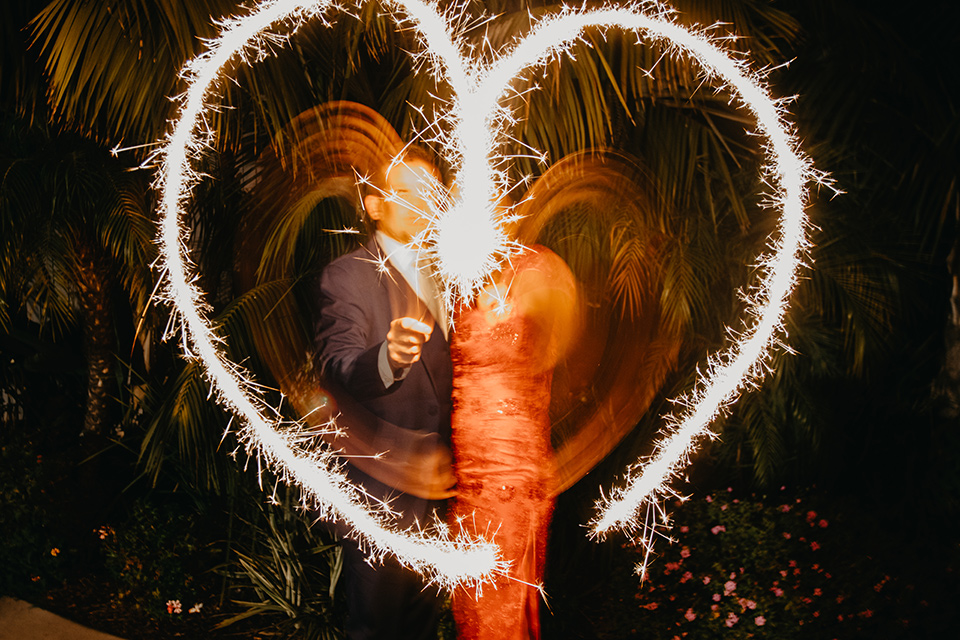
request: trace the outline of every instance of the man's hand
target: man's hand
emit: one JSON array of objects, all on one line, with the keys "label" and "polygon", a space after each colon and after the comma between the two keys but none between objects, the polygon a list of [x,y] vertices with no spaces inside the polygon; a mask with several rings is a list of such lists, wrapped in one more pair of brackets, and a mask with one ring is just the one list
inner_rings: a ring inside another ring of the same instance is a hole
[{"label": "man's hand", "polygon": [[389,360],[394,367],[399,368],[407,367],[418,361],[420,357],[424,343],[430,338],[433,327],[413,318],[406,317],[392,320],[386,339]]},{"label": "man's hand", "polygon": [[448,499],[454,497],[457,493],[455,488],[456,480],[453,470],[453,459],[450,450],[445,447],[439,447],[426,456],[421,460],[421,477],[417,479],[424,487],[424,494],[414,493],[420,497],[433,500]]}]

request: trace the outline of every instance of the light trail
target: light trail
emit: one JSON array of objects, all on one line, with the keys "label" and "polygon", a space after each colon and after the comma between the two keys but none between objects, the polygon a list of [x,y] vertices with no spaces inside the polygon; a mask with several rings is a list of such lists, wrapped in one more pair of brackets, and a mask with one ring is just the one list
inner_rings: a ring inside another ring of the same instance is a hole
[{"label": "light trail", "polygon": [[[619,30],[652,40],[697,61],[708,78],[722,81],[754,115],[767,148],[767,181],[775,191],[773,202],[781,214],[777,233],[770,239],[771,251],[761,259],[763,278],[749,300],[741,337],[725,350],[711,357],[693,392],[679,400],[682,411],[665,417],[666,426],[651,458],[629,469],[622,484],[599,502],[592,533],[601,536],[614,529],[642,528],[641,543],[650,550],[660,500],[674,493],[668,485],[685,466],[698,441],[711,436],[709,425],[748,387],[759,383],[773,346],[782,334],[782,321],[807,244],[806,184],[820,177],[800,151],[780,108],[759,77],[720,47],[705,31],[686,29],[672,20],[669,9],[651,1],[598,9],[568,8],[538,21],[528,33],[486,64],[470,56],[466,43],[455,35],[435,4],[418,0],[387,0],[413,28],[422,42],[426,66],[455,90],[453,103],[436,135],[454,172],[452,206],[438,212],[418,247],[434,256],[447,287],[447,300],[472,297],[514,248],[502,225],[499,204],[508,190],[507,177],[496,154],[513,116],[501,103],[512,94],[511,83],[521,74],[559,56],[589,28]],[[225,357],[210,323],[186,253],[182,208],[198,178],[189,161],[200,155],[213,137],[204,120],[226,64],[237,59],[255,63],[275,44],[280,25],[296,27],[310,19],[327,20],[327,11],[340,8],[326,0],[266,0],[256,5],[248,15],[224,21],[219,37],[183,70],[190,87],[182,98],[179,118],[160,152],[163,162],[157,186],[162,192],[160,241],[166,293],[180,318],[185,354],[200,359],[218,399],[241,419],[240,437],[251,456],[263,461],[285,481],[300,484],[325,514],[348,523],[375,558],[388,553],[443,586],[482,582],[505,569],[492,542],[452,539],[446,534],[405,533],[392,529],[388,506],[367,507],[341,471],[333,453],[305,453],[297,449],[297,427],[277,430],[278,421],[245,371]],[[645,523],[635,524],[646,507]]]}]

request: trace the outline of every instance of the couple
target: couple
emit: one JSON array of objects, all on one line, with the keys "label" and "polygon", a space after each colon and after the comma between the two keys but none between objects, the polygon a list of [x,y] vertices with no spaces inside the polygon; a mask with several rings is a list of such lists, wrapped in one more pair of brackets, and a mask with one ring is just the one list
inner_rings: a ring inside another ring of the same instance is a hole
[{"label": "couple", "polygon": [[[424,185],[441,181],[431,156],[411,145],[373,176],[363,204],[376,229],[368,244],[332,262],[321,275],[316,332],[321,366],[350,429],[347,406],[372,415],[384,428],[390,452],[406,451],[397,472],[378,473],[362,459],[347,464],[348,475],[374,498],[387,500],[402,515],[401,527],[430,522],[433,513],[445,513],[455,536],[460,527],[498,542],[510,566],[509,575],[483,587],[482,594],[459,588],[452,598],[459,638],[539,638],[539,593],[536,587],[543,575],[547,533],[553,505],[553,459],[548,411],[553,367],[576,326],[574,278],[562,260],[547,249],[538,246],[514,257],[485,292],[457,314],[450,328],[433,280],[424,273],[408,243],[426,227]],[[439,602],[435,589],[425,589],[421,579],[389,559],[383,565],[372,567],[352,539],[344,539],[344,570],[348,607],[347,638],[436,638]],[[455,459],[451,470],[449,442]]]}]

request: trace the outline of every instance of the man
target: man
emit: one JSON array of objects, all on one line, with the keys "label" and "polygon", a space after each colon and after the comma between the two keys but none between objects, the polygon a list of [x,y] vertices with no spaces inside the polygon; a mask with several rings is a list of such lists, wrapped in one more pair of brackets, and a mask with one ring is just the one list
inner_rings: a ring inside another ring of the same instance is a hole
[{"label": "man", "polygon": [[[324,270],[320,283],[317,335],[323,377],[331,383],[350,439],[350,416],[345,407],[356,406],[375,417],[374,435],[385,445],[387,464],[396,463],[397,451],[417,452],[405,455],[407,466],[405,473],[380,472],[369,460],[348,461],[347,474],[372,497],[389,502],[391,507],[402,514],[400,527],[428,523],[452,492],[453,478],[449,450],[452,372],[443,314],[438,304],[435,284],[418,268],[416,254],[407,244],[427,226],[425,189],[440,183],[440,175],[427,154],[417,147],[406,147],[399,160],[387,165],[372,178],[372,188],[363,200],[365,208],[376,229],[367,245],[330,263]],[[346,633],[351,640],[371,638],[436,638],[439,604],[436,590],[425,589],[421,578],[388,558],[382,566],[371,567],[353,539],[343,540],[348,619]]]}]

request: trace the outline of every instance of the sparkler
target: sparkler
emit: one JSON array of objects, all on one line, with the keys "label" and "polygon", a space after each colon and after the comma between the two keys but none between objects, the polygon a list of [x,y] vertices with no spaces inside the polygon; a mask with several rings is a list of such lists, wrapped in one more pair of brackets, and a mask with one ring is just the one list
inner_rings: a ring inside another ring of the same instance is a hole
[{"label": "sparkler", "polygon": [[[775,191],[772,205],[781,212],[779,228],[762,263],[763,278],[750,297],[742,335],[727,350],[713,356],[692,394],[679,399],[681,412],[666,417],[666,427],[651,459],[628,470],[622,485],[599,503],[592,534],[601,536],[614,529],[644,528],[641,542],[650,549],[659,501],[672,494],[668,482],[685,466],[697,442],[710,434],[709,424],[730,405],[744,388],[758,383],[771,350],[782,333],[782,321],[806,245],[806,183],[820,177],[799,150],[780,109],[758,77],[718,46],[704,30],[688,30],[672,20],[670,11],[654,1],[595,9],[568,8],[538,21],[528,33],[485,64],[473,58],[434,3],[421,0],[387,0],[420,38],[426,67],[452,87],[455,98],[436,136],[454,173],[452,206],[437,213],[420,244],[436,259],[449,298],[473,296],[513,248],[501,224],[498,205],[509,188],[502,160],[495,155],[513,114],[501,103],[514,92],[510,85],[523,71],[542,66],[561,54],[589,28],[622,30],[651,40],[698,61],[707,77],[731,87],[738,101],[755,115],[768,157],[767,181]],[[263,58],[277,40],[280,25],[296,27],[310,19],[327,20],[327,11],[338,8],[329,0],[263,0],[247,15],[223,21],[220,36],[183,70],[190,87],[181,99],[180,115],[163,148],[158,187],[162,192],[160,241],[166,293],[180,317],[184,352],[200,359],[218,399],[241,419],[240,437],[250,454],[277,471],[283,481],[299,483],[325,514],[347,522],[375,557],[387,553],[445,586],[485,581],[505,569],[492,542],[451,538],[443,531],[433,535],[399,532],[391,527],[388,507],[367,507],[338,467],[336,456],[329,452],[305,453],[297,448],[297,426],[278,431],[274,414],[243,369],[227,360],[206,317],[201,293],[194,284],[181,222],[183,205],[199,177],[190,165],[213,135],[204,122],[226,64],[238,59],[251,63]],[[646,523],[634,524],[646,506]]]}]

